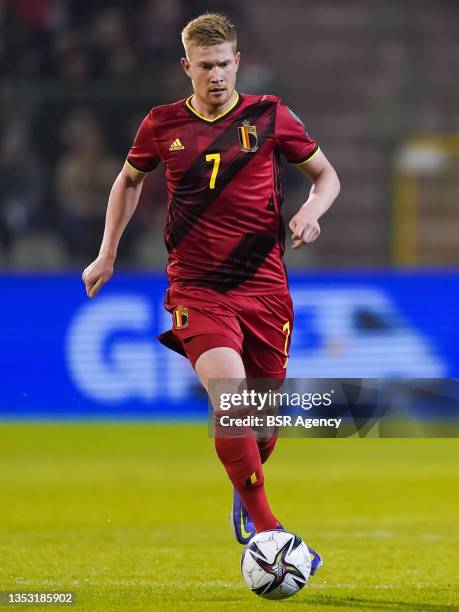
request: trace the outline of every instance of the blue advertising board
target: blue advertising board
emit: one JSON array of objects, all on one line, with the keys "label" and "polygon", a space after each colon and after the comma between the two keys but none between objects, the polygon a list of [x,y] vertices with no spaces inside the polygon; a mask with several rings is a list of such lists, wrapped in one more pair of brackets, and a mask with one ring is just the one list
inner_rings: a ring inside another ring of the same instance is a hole
[{"label": "blue advertising board", "polygon": [[[79,275],[20,275],[0,277],[2,331],[1,335],[0,368],[1,389],[0,414],[2,418],[131,418],[174,419],[203,417],[208,409],[206,399],[187,360],[162,346],[154,337],[171,326],[170,316],[162,307],[166,281],[162,274],[116,274],[95,300],[87,299]],[[357,377],[362,378],[428,378],[459,377],[459,324],[457,318],[459,295],[459,274],[452,272],[372,272],[292,274],[290,281],[295,307],[295,323],[289,362],[289,376],[299,378]]]}]

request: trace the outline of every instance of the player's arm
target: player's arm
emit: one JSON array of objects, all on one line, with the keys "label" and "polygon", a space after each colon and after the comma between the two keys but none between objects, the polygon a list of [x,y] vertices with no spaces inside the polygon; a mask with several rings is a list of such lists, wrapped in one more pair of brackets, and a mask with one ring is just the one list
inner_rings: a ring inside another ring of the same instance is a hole
[{"label": "player's arm", "polygon": [[84,270],[82,277],[88,297],[95,297],[102,287],[111,277],[119,243],[124,230],[136,209],[146,174],[136,170],[126,162],[115,180],[110,193],[107,209],[104,233],[100,250],[98,257]]},{"label": "player's arm", "polygon": [[289,226],[292,231],[293,249],[299,248],[303,244],[308,244],[314,242],[320,234],[320,228],[318,220],[330,207],[338,195],[340,190],[340,183],[336,172],[323,153],[319,150],[307,161],[297,166],[304,175],[312,182],[312,186],[308,199],[305,203],[290,221]]}]

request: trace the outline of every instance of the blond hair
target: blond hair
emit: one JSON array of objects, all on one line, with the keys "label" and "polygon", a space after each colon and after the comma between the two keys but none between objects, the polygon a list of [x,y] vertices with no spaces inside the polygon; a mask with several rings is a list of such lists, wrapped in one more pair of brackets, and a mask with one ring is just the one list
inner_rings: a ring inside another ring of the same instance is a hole
[{"label": "blond hair", "polygon": [[216,45],[228,42],[232,43],[234,52],[236,52],[237,38],[236,28],[229,20],[227,16],[213,13],[208,13],[195,18],[186,25],[181,34],[183,45],[187,54],[190,47],[193,46],[204,47]]}]

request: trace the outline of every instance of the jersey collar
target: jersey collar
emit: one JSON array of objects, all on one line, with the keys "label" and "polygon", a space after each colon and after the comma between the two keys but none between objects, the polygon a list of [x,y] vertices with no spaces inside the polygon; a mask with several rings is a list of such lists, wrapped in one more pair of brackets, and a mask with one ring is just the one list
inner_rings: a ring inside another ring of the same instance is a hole
[{"label": "jersey collar", "polygon": [[186,99],[185,103],[186,109],[203,122],[213,124],[225,117],[231,112],[235,110],[240,104],[242,102],[242,98],[235,89],[236,98],[232,105],[223,113],[212,119],[209,119],[200,114],[195,110],[191,104],[191,100],[192,96]]}]

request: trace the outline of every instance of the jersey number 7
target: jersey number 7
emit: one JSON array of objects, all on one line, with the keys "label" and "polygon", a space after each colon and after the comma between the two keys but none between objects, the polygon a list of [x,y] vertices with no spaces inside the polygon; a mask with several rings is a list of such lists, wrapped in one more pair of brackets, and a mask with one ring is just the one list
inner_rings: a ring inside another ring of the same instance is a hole
[{"label": "jersey number 7", "polygon": [[215,189],[215,187],[216,179],[220,163],[220,159],[221,157],[219,153],[215,153],[217,154],[207,154],[205,158],[207,162],[211,162],[213,161],[214,163],[211,174],[209,186],[210,189]]}]

